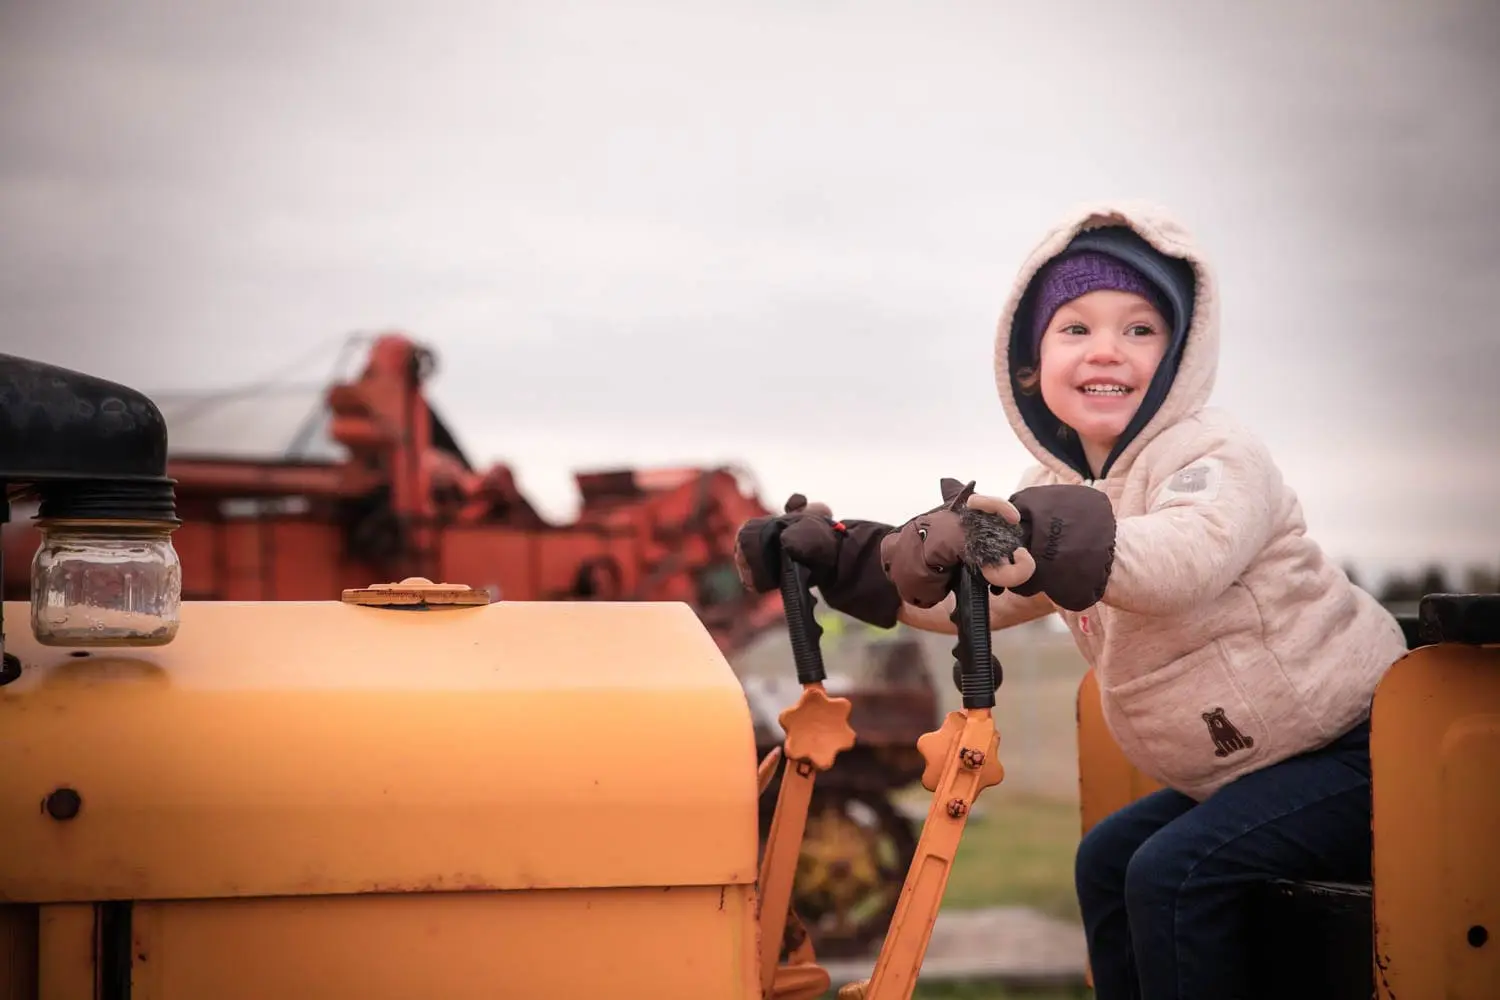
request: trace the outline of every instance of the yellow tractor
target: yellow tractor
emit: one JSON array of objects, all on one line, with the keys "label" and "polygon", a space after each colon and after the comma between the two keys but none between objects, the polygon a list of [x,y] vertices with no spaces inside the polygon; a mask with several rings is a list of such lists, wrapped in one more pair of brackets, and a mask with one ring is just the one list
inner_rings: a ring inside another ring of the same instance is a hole
[{"label": "yellow tractor", "polygon": [[[784,560],[782,591],[802,693],[779,717],[786,740],[759,762],[745,691],[701,622],[685,604],[494,602],[467,586],[414,579],[357,589],[325,602],[184,602],[171,533],[177,522],[161,412],[140,392],[84,374],[0,354],[0,516],[14,500],[35,501],[42,541],[33,558],[30,600],[4,603],[0,627],[0,808],[6,847],[0,867],[0,996],[84,1000],[383,998],[814,1000],[833,989],[789,903],[814,782],[853,741],[848,702],[825,691],[818,627],[804,573]],[[1374,702],[1375,886],[1268,888],[1267,967],[1313,952],[1306,934],[1357,928],[1310,969],[1280,969],[1266,996],[1366,996],[1475,999],[1500,995],[1495,930],[1500,929],[1500,652],[1495,597],[1429,598],[1417,647],[1386,679]],[[871,980],[841,986],[839,997],[901,1000],[912,995],[962,831],[978,794],[1004,777],[991,710],[996,692],[983,578],[961,569],[955,578],[961,708],[918,741],[932,802]],[[1149,788],[1108,739],[1086,677],[1079,701],[1084,825]],[[763,851],[758,845],[757,800],[780,771],[775,812]],[[1331,912],[1308,897],[1363,898],[1374,904]]]},{"label": "yellow tractor", "polygon": [[[84,374],[0,354],[0,480],[7,501],[36,502],[41,543],[33,559],[29,601],[5,603],[0,704],[0,809],[7,843],[0,869],[0,996],[109,999],[377,997],[815,999],[831,987],[789,902],[814,782],[854,740],[849,700],[826,693],[814,602],[801,568],[785,560],[782,588],[802,692],[778,718],[786,739],[759,762],[744,688],[699,619],[682,603],[491,602],[483,591],[416,578],[352,591],[325,602],[184,602],[171,534],[177,524],[161,411],[140,392]],[[934,804],[871,981],[843,985],[840,997],[910,997],[959,838],[976,794],[1000,780],[989,647],[982,578],[961,579],[970,698],[919,743]],[[776,808],[763,851],[758,842],[757,800],[781,769]]]}]

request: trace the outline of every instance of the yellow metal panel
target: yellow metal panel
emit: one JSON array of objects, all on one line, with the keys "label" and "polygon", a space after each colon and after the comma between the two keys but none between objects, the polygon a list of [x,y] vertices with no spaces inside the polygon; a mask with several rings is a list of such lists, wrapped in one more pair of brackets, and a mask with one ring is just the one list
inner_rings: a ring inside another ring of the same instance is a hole
[{"label": "yellow metal panel", "polygon": [[[636,885],[711,885],[754,882],[757,851],[755,755],[750,713],[734,673],[692,610],[682,604],[520,603],[426,611],[368,608],[338,603],[185,603],[177,641],[151,650],[93,650],[85,656],[38,645],[24,628],[11,629],[7,645],[24,663],[21,678],[0,690],[0,812],[9,860],[0,865],[0,900],[45,902],[393,891]],[[55,819],[38,807],[54,788],[76,789],[82,806],[72,819]],[[5,620],[24,623],[27,606],[11,602]]]},{"label": "yellow metal panel", "polygon": [[418,894],[136,904],[136,947],[131,1000],[330,1000],[344,997],[376,1000],[430,997],[446,1000],[564,1000],[594,998],[614,1000],[749,1000],[761,996],[753,962],[754,906],[752,886],[563,890],[514,893]]},{"label": "yellow metal panel", "polygon": [[[1105,817],[1162,786],[1132,766],[1115,740],[1104,718],[1096,673],[1091,667],[1080,681],[1076,705],[1077,736],[1078,742],[1081,833],[1085,834]],[[1093,986],[1091,969],[1085,968],[1085,979],[1089,988]]]},{"label": "yellow metal panel", "polygon": [[1390,669],[1376,693],[1372,715],[1371,753],[1374,770],[1374,895],[1377,977],[1381,998],[1433,997],[1448,1000],[1488,1000],[1500,994],[1500,649],[1441,644],[1414,650]]},{"label": "yellow metal panel", "polygon": [[1125,756],[1114,739],[1103,716],[1097,677],[1091,668],[1080,682],[1077,704],[1081,827],[1084,834],[1108,815],[1162,786],[1135,768]]},{"label": "yellow metal panel", "polygon": [[38,944],[39,1000],[94,1000],[96,979],[96,909],[90,904],[66,904],[40,907]]}]

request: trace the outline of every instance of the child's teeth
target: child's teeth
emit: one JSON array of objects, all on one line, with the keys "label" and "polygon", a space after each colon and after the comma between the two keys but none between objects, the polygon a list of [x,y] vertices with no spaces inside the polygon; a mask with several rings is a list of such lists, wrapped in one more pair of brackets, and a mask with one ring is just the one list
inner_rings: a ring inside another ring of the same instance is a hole
[{"label": "child's teeth", "polygon": [[1126,387],[1110,386],[1087,386],[1083,391],[1096,394],[1123,394],[1129,391]]}]

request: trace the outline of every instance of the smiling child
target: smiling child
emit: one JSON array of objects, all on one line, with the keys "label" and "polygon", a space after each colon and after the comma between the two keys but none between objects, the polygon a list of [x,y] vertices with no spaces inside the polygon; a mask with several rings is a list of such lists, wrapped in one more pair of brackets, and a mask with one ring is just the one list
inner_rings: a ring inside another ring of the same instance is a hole
[{"label": "smiling child", "polygon": [[[983,568],[992,585],[991,626],[998,629],[1059,612],[1098,679],[1104,718],[1121,749],[1136,767],[1165,786],[1100,821],[1083,838],[1076,857],[1076,885],[1099,1000],[1244,997],[1250,971],[1246,942],[1247,891],[1267,879],[1368,881],[1371,813],[1368,715],[1375,686],[1406,645],[1394,617],[1346,577],[1309,535],[1300,504],[1262,441],[1233,415],[1207,405],[1219,363],[1218,286],[1205,256],[1185,228],[1157,208],[1123,204],[1081,206],[1044,237],[1023,264],[1002,314],[994,345],[997,390],[1010,426],[1037,461],[1009,499],[975,495],[967,502],[1021,524],[1028,541],[1013,562]],[[869,622],[953,633],[951,593],[938,602],[929,592],[933,569],[956,565],[963,535],[925,529],[953,511],[928,511],[898,528],[871,521],[834,521],[825,508],[797,508],[741,527],[738,552],[747,586],[774,590],[781,551],[807,564],[827,604]]]}]

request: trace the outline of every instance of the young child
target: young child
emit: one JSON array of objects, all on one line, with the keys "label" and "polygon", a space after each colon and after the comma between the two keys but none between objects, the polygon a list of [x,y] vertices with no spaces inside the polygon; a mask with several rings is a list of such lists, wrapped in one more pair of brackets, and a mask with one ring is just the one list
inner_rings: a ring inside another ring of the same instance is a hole
[{"label": "young child", "polygon": [[[1075,874],[1096,994],[1102,1000],[1221,1000],[1248,994],[1244,893],[1255,881],[1276,878],[1362,881],[1370,879],[1371,809],[1367,719],[1375,685],[1406,647],[1397,621],[1332,563],[1307,535],[1301,507],[1262,442],[1234,418],[1206,405],[1215,378],[1219,341],[1217,289],[1213,273],[1187,231],[1157,210],[1128,204],[1083,206],[1066,216],[1026,259],[1004,308],[995,343],[996,383],[1006,417],[1037,461],[1010,500],[975,495],[969,502],[1021,524],[1029,541],[1013,563],[990,567],[992,628],[1004,628],[1058,610],[1099,681],[1104,716],[1121,749],[1139,769],[1166,786],[1099,822],[1079,844]],[[952,596],[932,582],[959,557],[954,531],[929,531],[937,520],[957,516],[939,507],[897,527],[869,521],[838,521],[798,496],[784,515],[752,520],[741,528],[737,555],[746,584],[761,592],[775,588],[780,550],[807,564],[826,604],[868,622],[951,632]]]}]

